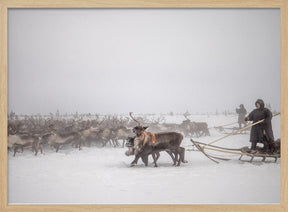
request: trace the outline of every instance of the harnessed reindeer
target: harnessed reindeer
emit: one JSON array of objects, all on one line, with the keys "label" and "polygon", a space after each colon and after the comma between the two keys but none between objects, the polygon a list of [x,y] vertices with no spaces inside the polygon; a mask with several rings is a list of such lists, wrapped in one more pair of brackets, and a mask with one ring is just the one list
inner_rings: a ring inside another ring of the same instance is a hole
[{"label": "harnessed reindeer", "polygon": [[[133,117],[131,111],[130,116],[134,121],[139,124],[133,128],[133,132],[137,135],[134,138],[133,154],[135,154],[135,158],[130,165],[136,165],[139,158],[141,157],[145,158],[152,154],[154,160],[155,166],[157,165],[155,158],[153,155],[158,153],[161,151],[166,151],[170,155],[173,160],[173,164],[179,166],[181,162],[185,163],[186,161],[184,159],[185,149],[182,147],[180,147],[181,141],[182,143],[183,138],[182,134],[175,132],[151,133],[145,130],[149,127],[144,127]],[[147,166],[147,163],[144,164]],[[178,158],[179,155],[179,160]]]}]

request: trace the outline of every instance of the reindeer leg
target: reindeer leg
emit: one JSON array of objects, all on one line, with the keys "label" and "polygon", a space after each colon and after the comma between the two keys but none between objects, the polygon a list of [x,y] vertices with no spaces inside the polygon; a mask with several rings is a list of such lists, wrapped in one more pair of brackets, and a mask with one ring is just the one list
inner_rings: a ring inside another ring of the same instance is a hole
[{"label": "reindeer leg", "polygon": [[156,154],[156,160],[157,162],[160,156],[160,153],[158,151]]},{"label": "reindeer leg", "polygon": [[39,149],[39,142],[36,142],[32,144],[32,148],[34,148],[35,152],[35,156],[37,156]]},{"label": "reindeer leg", "polygon": [[167,153],[169,154],[173,161],[173,165],[176,165],[176,162],[175,157],[171,151],[170,150],[166,150]]},{"label": "reindeer leg", "polygon": [[80,143],[77,141],[75,141],[75,147],[79,149],[80,152]]},{"label": "reindeer leg", "polygon": [[115,140],[116,147],[119,147],[120,145],[120,144],[117,138]]},{"label": "reindeer leg", "polygon": [[40,149],[42,155],[43,153],[43,144],[40,144]]},{"label": "reindeer leg", "polygon": [[60,147],[60,144],[56,144],[56,152],[58,152]]},{"label": "reindeer leg", "polygon": [[[139,155],[140,154],[136,155],[134,160],[131,162],[131,166],[135,166],[137,163],[140,157]],[[143,160],[143,159],[141,160],[145,163]]]},{"label": "reindeer leg", "polygon": [[181,147],[177,148],[177,157],[179,154],[179,158],[178,161],[177,166],[180,166],[183,155],[181,152],[182,150],[179,148]]},{"label": "reindeer leg", "polygon": [[18,147],[15,145],[14,146],[14,155],[13,156],[15,157]]},{"label": "reindeer leg", "polygon": [[[156,162],[158,160],[159,156],[157,155],[157,153],[152,153],[152,156],[154,161],[154,167],[158,167],[158,166]],[[158,154],[160,154],[158,153]],[[158,157],[157,157],[158,156]]]},{"label": "reindeer leg", "polygon": [[[178,152],[179,151],[175,150],[173,152],[175,156],[175,164],[173,165],[179,166],[180,165],[179,162],[178,156]],[[177,163],[178,160],[178,165]]]},{"label": "reindeer leg", "polygon": [[181,156],[181,161],[184,163],[188,163],[187,159],[186,161],[185,158],[185,148],[181,147],[178,148],[180,148]]},{"label": "reindeer leg", "polygon": [[238,160],[241,160],[243,156],[244,155],[241,155]]},{"label": "reindeer leg", "polygon": [[106,147],[108,144],[109,143],[111,147],[111,143],[110,140],[106,140],[105,142],[104,140],[105,144],[104,146]]},{"label": "reindeer leg", "polygon": [[146,167],[148,166],[148,155],[144,155],[146,156],[142,156],[141,158]]},{"label": "reindeer leg", "polygon": [[35,152],[35,143],[33,141],[32,146],[32,152]]},{"label": "reindeer leg", "polygon": [[118,147],[117,146],[117,141],[114,139],[112,139],[112,143],[114,148]]},{"label": "reindeer leg", "polygon": [[110,139],[108,141],[110,145],[111,148],[113,145],[113,144]]},{"label": "reindeer leg", "polygon": [[36,156],[36,143],[34,141],[32,144],[32,152],[35,152],[34,155]]},{"label": "reindeer leg", "polygon": [[173,160],[173,164],[176,165],[175,153],[174,155],[172,152],[168,151],[168,153],[172,159]]},{"label": "reindeer leg", "polygon": [[82,148],[81,149],[82,144],[82,140],[80,139],[79,139],[75,140],[76,149],[77,147],[79,149],[79,152]]},{"label": "reindeer leg", "polygon": [[38,147],[34,147],[35,149],[35,156],[37,156],[38,152]]},{"label": "reindeer leg", "polygon": [[120,144],[117,139],[114,139],[114,147],[118,147]]},{"label": "reindeer leg", "polygon": [[177,164],[178,158],[178,154],[174,151],[172,152],[171,153],[172,157],[173,155],[174,161],[173,165],[176,166]]}]

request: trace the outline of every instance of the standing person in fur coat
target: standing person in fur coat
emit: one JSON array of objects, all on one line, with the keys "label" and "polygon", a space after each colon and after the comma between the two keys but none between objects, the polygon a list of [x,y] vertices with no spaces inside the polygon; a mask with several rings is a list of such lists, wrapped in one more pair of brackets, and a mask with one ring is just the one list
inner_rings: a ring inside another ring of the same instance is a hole
[{"label": "standing person in fur coat", "polygon": [[255,103],[256,109],[254,109],[246,118],[245,116],[245,121],[253,121],[253,123],[260,121],[260,120],[264,119],[264,121],[260,123],[253,126],[252,126],[250,135],[251,149],[252,150],[256,150],[257,143],[263,143],[264,145],[264,150],[265,152],[269,151],[273,152],[274,146],[274,137],[273,133],[271,119],[272,121],[272,113],[269,109],[265,108],[265,105],[263,100],[262,99],[258,99]]}]

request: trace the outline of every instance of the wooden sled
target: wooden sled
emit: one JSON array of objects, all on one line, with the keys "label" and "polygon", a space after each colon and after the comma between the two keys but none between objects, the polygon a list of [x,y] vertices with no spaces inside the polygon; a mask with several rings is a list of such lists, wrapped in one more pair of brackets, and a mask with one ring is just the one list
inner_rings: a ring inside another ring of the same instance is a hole
[{"label": "wooden sled", "polygon": [[242,160],[242,158],[244,155],[252,158],[247,162],[252,162],[255,157],[257,158],[258,157],[262,157],[262,162],[265,162],[266,158],[274,158],[275,160],[274,162],[276,163],[278,159],[279,157],[280,159],[280,154],[276,153],[270,153],[264,152],[263,153],[262,148],[259,148],[254,151],[250,151],[252,150],[248,147],[243,147],[242,149],[241,147],[241,152],[244,153],[245,153],[240,156],[239,160],[243,161],[247,161],[246,160]]},{"label": "wooden sled", "polygon": [[[276,163],[278,159],[279,157],[280,159],[280,151],[276,153],[273,153],[263,152],[263,149],[259,147],[254,151],[250,151],[252,150],[250,148],[246,146],[238,149],[227,148],[198,142],[191,139],[192,144],[202,153],[208,158],[213,161],[213,162],[218,163],[217,159],[222,160],[229,160],[231,159],[220,157],[216,157],[211,155],[206,152],[205,153],[205,149],[224,153],[235,154],[240,155],[239,160],[247,162],[251,162],[255,159],[253,158],[257,158],[261,157],[262,158],[262,162],[266,162],[266,158],[274,158],[274,162]],[[250,160],[242,160],[242,156],[247,156],[251,158]]]}]

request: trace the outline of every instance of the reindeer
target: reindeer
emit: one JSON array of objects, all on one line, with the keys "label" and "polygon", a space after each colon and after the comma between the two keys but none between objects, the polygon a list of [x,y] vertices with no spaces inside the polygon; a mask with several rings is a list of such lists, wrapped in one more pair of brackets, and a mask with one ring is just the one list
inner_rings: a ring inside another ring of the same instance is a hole
[{"label": "reindeer", "polygon": [[209,130],[208,128],[208,124],[205,122],[193,122],[188,118],[187,114],[184,114],[184,116],[186,119],[180,125],[181,128],[185,136],[193,136],[195,133],[196,137],[201,137],[202,135],[209,136],[210,136]]},{"label": "reindeer", "polygon": [[79,133],[81,133],[81,137],[82,141],[86,143],[89,147],[91,145],[91,141],[96,141],[97,137],[97,128],[95,127],[91,127],[89,128],[84,130]]},{"label": "reindeer", "polygon": [[204,135],[205,136],[210,136],[210,133],[208,128],[208,124],[205,122],[194,122],[194,123],[196,127],[197,137],[200,137]]},{"label": "reindeer", "polygon": [[[134,145],[134,141],[135,137],[128,137],[126,144],[126,147],[128,147],[128,149],[125,153],[126,156],[130,156],[135,154],[134,149],[135,151]],[[154,166],[156,167],[158,166],[157,163],[156,163],[160,156],[160,152],[155,149],[154,148],[151,152],[152,157],[154,162]],[[141,154],[141,156],[140,157],[145,165],[146,166],[148,166],[148,158],[149,154]],[[177,160],[176,162],[175,154],[172,152],[168,150],[165,151],[170,155],[171,159],[172,157],[173,165],[176,165]],[[134,162],[133,160],[132,166],[134,166],[134,164],[137,164],[139,158],[135,157]],[[183,162],[186,163],[186,162],[183,157],[182,163]],[[179,147],[182,148],[182,151],[186,149]]]},{"label": "reindeer", "polygon": [[81,150],[82,141],[81,138],[81,134],[78,132],[73,131],[71,132],[57,132],[51,125],[49,131],[51,132],[47,135],[46,136],[46,140],[48,144],[56,149],[56,152],[58,152],[60,147],[66,144],[72,143],[72,145],[76,145],[75,146]]},{"label": "reindeer", "polygon": [[35,151],[35,157],[38,153],[39,149],[41,150],[41,153],[43,153],[43,149],[41,143],[41,136],[33,136],[29,134],[27,135],[22,135],[22,136],[14,134],[15,135],[9,135],[8,138],[8,148],[12,149],[13,147],[14,151],[14,155],[12,156],[15,156],[19,148],[20,150],[21,148],[21,152],[23,152],[24,147],[32,147],[32,151]]},{"label": "reindeer", "polygon": [[35,155],[37,155],[40,148],[42,154],[43,150],[41,142],[41,136],[32,131],[32,126],[26,123],[29,121],[23,122],[16,120],[12,123],[12,121],[8,122],[8,140],[7,138],[8,145],[8,149],[13,149],[14,151],[14,157],[18,151],[18,149],[21,149],[21,153],[25,147],[31,147],[33,152],[35,152]]},{"label": "reindeer", "polygon": [[114,131],[114,134],[115,138],[114,138],[117,142],[119,145],[118,140],[122,140],[123,141],[122,146],[123,149],[127,138],[127,137],[131,136],[131,130],[130,130],[127,128],[123,126],[120,126],[112,131]]},{"label": "reindeer", "polygon": [[[130,116],[134,121],[138,123],[138,126],[134,127],[133,131],[136,135],[134,141],[134,147],[133,145],[135,157],[134,161],[132,161],[131,166],[136,165],[139,158],[141,157],[148,158],[148,155],[154,153],[162,151],[168,151],[174,154],[175,156],[175,160],[173,161],[178,161],[177,166],[180,166],[181,162],[185,162],[184,157],[185,150],[182,146],[181,148],[180,145],[183,139],[183,137],[180,133],[174,132],[155,133],[155,134],[147,132],[146,133],[146,129],[149,127],[145,127],[141,126],[140,122],[135,119],[132,115],[131,111]],[[155,159],[153,157],[155,165],[156,167],[157,165]],[[178,160],[178,155],[180,156]]]}]

